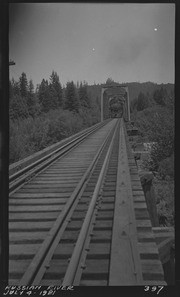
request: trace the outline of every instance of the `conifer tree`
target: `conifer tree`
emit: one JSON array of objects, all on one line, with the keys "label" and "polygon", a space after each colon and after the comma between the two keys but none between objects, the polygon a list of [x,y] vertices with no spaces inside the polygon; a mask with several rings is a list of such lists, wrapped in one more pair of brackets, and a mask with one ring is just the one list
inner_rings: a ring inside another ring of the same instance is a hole
[{"label": "conifer tree", "polygon": [[65,109],[67,109],[71,111],[75,111],[78,112],[80,104],[79,105],[79,100],[77,95],[75,86],[72,80],[71,82],[67,82],[65,93]]},{"label": "conifer tree", "polygon": [[54,106],[56,106],[56,105],[61,107],[63,104],[62,87],[60,82],[59,77],[55,71],[52,71],[52,73],[50,77],[50,86],[49,84],[50,88],[51,94]]},{"label": "conifer tree", "polygon": [[23,72],[20,77],[19,79],[19,83],[20,91],[22,98],[23,98],[27,99],[28,91],[28,83],[27,78],[25,73]]},{"label": "conifer tree", "polygon": [[148,100],[146,96],[145,97],[144,93],[140,92],[137,99],[136,106],[137,110],[140,111],[141,111],[149,106]]},{"label": "conifer tree", "polygon": [[40,106],[38,102],[38,98],[35,92],[34,91],[34,87],[33,82],[34,81],[30,80],[28,86],[28,94],[27,103],[29,114],[30,116],[34,117],[40,113]]},{"label": "conifer tree", "polygon": [[111,78],[109,78],[107,79],[105,84],[108,85],[114,85],[115,83],[113,79]]},{"label": "conifer tree", "polygon": [[30,80],[28,85],[28,89],[27,104],[29,113],[32,117],[34,114],[34,103],[35,105],[34,98],[34,86],[32,80]]},{"label": "conifer tree", "polygon": [[13,78],[10,82],[10,90],[9,94],[10,98],[9,103],[9,111],[10,119],[27,118],[29,115],[26,99],[26,98],[21,96],[21,92],[20,79],[17,83]]},{"label": "conifer tree", "polygon": [[166,90],[162,89],[164,88],[162,86],[160,90],[158,89],[154,91],[153,98],[155,102],[159,105],[164,106],[165,104],[167,94]]},{"label": "conifer tree", "polygon": [[42,104],[44,96],[45,96],[48,86],[48,81],[43,78],[43,79],[39,86],[38,85],[38,89],[37,91],[38,97],[40,104]]},{"label": "conifer tree", "polygon": [[47,80],[43,79],[39,87],[38,94],[39,103],[40,103],[42,111],[44,112],[48,112],[51,108],[52,110],[52,105],[50,93],[49,89],[49,85]]},{"label": "conifer tree", "polygon": [[59,104],[58,103],[58,98],[57,93],[53,85],[51,84],[49,84],[48,89],[49,98],[48,99],[49,105],[49,109],[57,109]]},{"label": "conifer tree", "polygon": [[78,92],[80,104],[82,108],[90,108],[90,102],[87,91],[87,83],[83,82],[85,83],[83,85],[81,81]]},{"label": "conifer tree", "polygon": [[20,92],[19,83],[17,82],[12,78],[10,82],[9,80],[9,97],[10,103],[11,101],[13,98],[13,97],[17,95],[20,96]]},{"label": "conifer tree", "polygon": [[10,119],[12,119],[27,118],[29,115],[28,109],[26,103],[23,98],[19,95],[14,95],[11,100],[10,103],[9,107],[9,111]]}]

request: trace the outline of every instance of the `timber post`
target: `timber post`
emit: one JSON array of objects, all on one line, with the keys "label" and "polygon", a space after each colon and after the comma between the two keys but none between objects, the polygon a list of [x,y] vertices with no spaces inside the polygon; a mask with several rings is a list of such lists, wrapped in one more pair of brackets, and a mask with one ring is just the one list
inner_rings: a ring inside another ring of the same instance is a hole
[{"label": "timber post", "polygon": [[140,178],[143,189],[144,192],[147,205],[147,207],[151,221],[153,227],[158,227],[159,225],[158,215],[157,212],[155,195],[152,183],[153,179],[153,173],[151,172],[144,172],[140,173]]}]

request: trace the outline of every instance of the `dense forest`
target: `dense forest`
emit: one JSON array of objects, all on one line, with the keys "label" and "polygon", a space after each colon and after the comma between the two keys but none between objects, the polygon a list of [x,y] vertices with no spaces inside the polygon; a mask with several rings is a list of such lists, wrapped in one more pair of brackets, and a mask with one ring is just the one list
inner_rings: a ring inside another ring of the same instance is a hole
[{"label": "dense forest", "polygon": [[10,164],[26,157],[30,155],[83,129],[94,124],[100,120],[100,107],[98,102],[92,100],[91,95],[88,91],[86,81],[75,84],[73,81],[67,82],[66,87],[62,88],[58,74],[53,70],[48,81],[43,79],[41,83],[35,88],[32,80],[28,81],[26,74],[23,72],[18,81],[12,79],[9,83],[9,99],[10,139],[10,152],[9,156]]}]

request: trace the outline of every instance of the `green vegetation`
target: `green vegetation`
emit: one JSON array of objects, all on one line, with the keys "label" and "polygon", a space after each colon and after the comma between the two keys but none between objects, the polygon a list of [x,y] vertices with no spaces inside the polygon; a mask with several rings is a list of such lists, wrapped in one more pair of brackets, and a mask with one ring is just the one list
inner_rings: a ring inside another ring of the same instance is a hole
[{"label": "green vegetation", "polygon": [[169,180],[164,180],[160,179],[156,176],[153,181],[153,185],[155,193],[156,199],[157,210],[159,219],[160,226],[174,226],[174,181],[173,179]]},{"label": "green vegetation", "polygon": [[[144,142],[153,142],[151,149],[150,158],[147,162],[146,166],[153,171],[163,170],[163,164],[167,164],[171,162],[174,151],[174,112],[166,106],[162,107],[163,106],[155,106],[142,110],[144,111],[136,112],[134,117],[135,123],[139,130],[141,137]],[[172,175],[173,170],[169,170],[171,171],[170,175]]]},{"label": "green vegetation", "polygon": [[60,82],[59,77],[55,71],[53,71],[49,81],[44,79],[42,81],[37,87],[34,92],[34,86],[32,80],[28,81],[25,73],[23,72],[17,83],[13,78],[10,82],[9,92],[10,96],[9,105],[10,131],[9,156],[10,164],[28,156],[46,147],[80,131],[100,121],[100,107],[96,99],[92,99],[90,92],[87,91],[87,82],[83,82],[77,88],[73,82],[68,82],[65,89],[63,89]]},{"label": "green vegetation", "polygon": [[76,88],[73,82],[72,80],[72,82],[68,82],[66,87],[65,96],[65,109],[66,109],[77,112],[78,113],[80,107],[80,103],[77,92]]},{"label": "green vegetation", "polygon": [[[41,83],[35,88],[31,79],[29,82],[24,71],[17,82],[13,78],[9,83],[9,92],[10,96],[9,103],[10,127],[10,163],[15,162],[45,147],[95,123],[100,121],[100,103],[101,89],[102,85],[96,84],[90,86],[85,82],[67,82],[66,87],[62,87],[58,74],[53,70],[48,80],[42,79]],[[126,83],[129,89],[132,117],[136,118],[136,123],[139,127],[142,136],[150,139],[150,141],[155,141],[152,129],[160,132],[155,134],[157,139],[163,132],[155,128],[155,124],[158,110],[159,122],[158,126],[163,128],[161,121],[165,119],[170,128],[167,132],[167,141],[162,140],[161,148],[166,143],[166,147],[172,147],[172,142],[167,146],[168,137],[172,130],[171,123],[173,122],[169,117],[165,109],[167,102],[165,102],[165,106],[159,105],[162,100],[162,96],[166,96],[166,101],[169,100],[169,110],[171,110],[171,118],[173,117],[173,100],[169,99],[173,89],[173,84],[159,85],[148,82],[146,83]],[[105,85],[125,85],[114,81],[112,78],[107,78]],[[165,157],[170,157],[169,153],[165,152]],[[164,165],[160,166],[162,170]]]},{"label": "green vegetation", "polygon": [[135,110],[136,109],[137,111],[141,111],[148,107],[149,107],[150,103],[147,96],[144,95],[144,93],[140,92],[137,98],[134,99],[131,103],[131,111]]},{"label": "green vegetation", "polygon": [[[132,117],[139,130],[139,139],[143,142],[150,142],[152,143],[149,155],[143,162],[143,167],[147,170],[154,172],[155,177],[153,182],[157,203],[157,207],[160,225],[165,226],[174,225],[174,95],[172,89],[168,94],[167,90],[161,87],[161,88],[154,91],[153,96],[150,98],[141,95],[131,102]],[[148,102],[147,106],[143,103]]]}]

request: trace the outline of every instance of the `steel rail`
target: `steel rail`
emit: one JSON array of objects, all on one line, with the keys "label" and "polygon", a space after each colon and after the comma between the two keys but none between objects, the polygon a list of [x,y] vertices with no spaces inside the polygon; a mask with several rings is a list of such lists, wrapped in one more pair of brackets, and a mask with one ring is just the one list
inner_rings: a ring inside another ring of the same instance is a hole
[{"label": "steel rail", "polygon": [[[17,172],[8,178],[10,182],[9,187],[9,191],[10,193],[16,189],[20,186],[25,182],[32,178],[34,175],[51,164],[59,158],[63,156],[67,153],[68,153],[90,135],[105,125],[104,121],[102,125],[102,123],[95,127],[93,127],[89,132],[89,130],[82,134],[76,138],[65,144],[61,147],[57,149],[49,154],[31,164]],[[21,177],[18,179],[16,178]]]},{"label": "steel rail", "polygon": [[81,179],[76,188],[69,198],[67,203],[62,211],[57,218],[53,226],[49,232],[47,236],[37,253],[34,257],[28,268],[21,279],[19,285],[30,285],[35,283],[37,285],[38,281],[42,280],[41,279],[41,278],[38,274],[39,272],[42,276],[45,267],[47,264],[47,258],[49,261],[49,257],[48,253],[52,254],[52,249],[54,249],[54,241],[58,243],[60,239],[59,238],[62,232],[61,233],[61,228],[73,206],[76,200],[82,189],[89,177],[103,149],[112,133],[112,128],[107,135],[101,146],[95,156],[92,162]]},{"label": "steel rail", "polygon": [[[79,286],[81,281],[81,276],[82,278],[83,271],[86,267],[86,261],[88,254],[90,250],[90,243],[92,239],[93,231],[94,227],[95,227],[97,222],[96,221],[98,213],[102,206],[103,196],[102,197],[103,189],[105,183],[103,180],[102,186],[100,190],[99,195],[97,199],[96,205],[94,210],[89,228],[87,234],[84,244],[83,250],[81,254],[81,259],[80,257],[78,268],[77,266],[76,274],[74,278],[73,285],[75,286]],[[108,167],[106,173],[107,175],[107,171],[109,170],[109,165],[111,161],[110,162],[113,153],[111,151],[111,155],[109,159],[109,163],[107,167]],[[117,131],[119,137],[119,125]],[[116,139],[115,140],[116,142]]]},{"label": "steel rail", "polygon": [[95,206],[97,201],[102,184],[108,165],[116,134],[117,129],[119,124],[119,120],[116,126],[112,140],[107,153],[100,173],[98,179],[96,186],[94,190],[90,204],[85,218],[77,241],[67,269],[66,272],[62,285],[65,286],[73,285],[74,280],[76,276],[76,272],[80,263],[80,261],[84,246],[91,223]]},{"label": "steel rail", "polygon": [[[97,123],[95,124],[74,134],[63,139],[62,140],[50,145],[51,146],[46,147],[43,149],[32,154],[33,155],[27,156],[27,157],[9,165],[9,177],[18,172],[29,165],[42,158],[45,156],[49,155],[49,156],[55,152],[55,150],[59,149],[64,145],[68,144],[70,141],[74,140],[79,136],[80,136],[94,128],[99,126],[99,128],[102,123]],[[109,119],[108,119],[103,122],[103,123],[106,124],[111,120]]]},{"label": "steel rail", "polygon": [[61,227],[49,250],[47,255],[38,271],[38,272],[33,281],[32,285],[35,285],[40,284],[41,279],[42,281],[43,276],[46,271],[46,269],[50,267],[50,262],[54,253],[55,250],[60,241],[67,226],[70,221],[74,211],[81,198],[82,195],[86,187],[87,183],[88,183],[97,164],[99,160],[99,159],[102,155],[103,151],[111,137],[111,135],[113,131],[111,130],[108,134],[102,145],[99,150],[97,154],[97,159],[95,156],[95,161],[94,159],[93,164],[90,165],[91,169],[88,174],[87,178],[81,188],[76,199],[73,203],[73,204],[69,210],[69,211],[64,222]]},{"label": "steel rail", "polygon": [[61,150],[65,148],[69,145],[74,143],[75,142],[79,139],[80,139],[84,136],[88,135],[89,132],[92,132],[104,125],[99,124],[95,127],[92,127],[80,135],[76,138],[73,139],[66,143],[62,146],[58,148],[52,152],[41,158],[29,165],[15,173],[9,176],[9,180],[10,182],[22,175],[26,172],[33,168],[37,165],[41,163],[45,160],[51,157],[52,157],[52,155],[57,153]]},{"label": "steel rail", "polygon": [[[102,192],[103,194],[103,188],[107,182],[103,181],[102,186],[97,199],[96,206],[94,210],[90,225],[86,238],[81,256],[78,267],[77,268],[75,277],[73,283],[74,286],[79,286],[80,284],[83,272],[83,271],[86,267],[86,261],[88,254],[90,250],[90,243],[92,239],[93,232],[95,231],[94,229],[97,223],[96,218],[97,220],[98,212],[102,207],[103,197]],[[112,155],[113,157],[113,152],[111,152],[111,155],[109,159],[109,162],[105,177],[107,177],[108,171],[110,167],[111,161]],[[117,132],[119,137],[120,126],[119,124]],[[113,148],[112,151],[114,148],[113,146]]]}]

